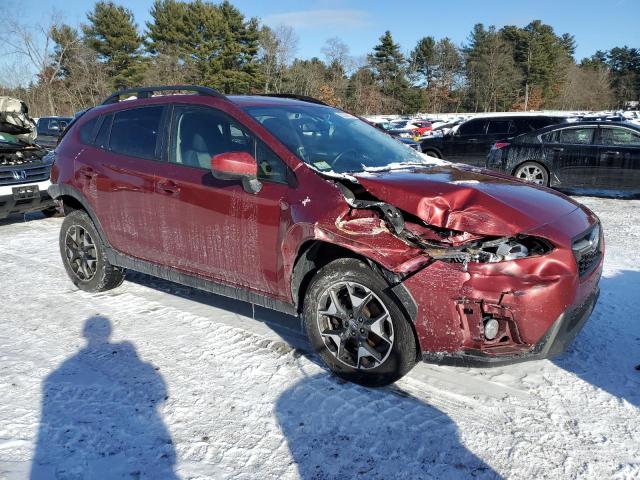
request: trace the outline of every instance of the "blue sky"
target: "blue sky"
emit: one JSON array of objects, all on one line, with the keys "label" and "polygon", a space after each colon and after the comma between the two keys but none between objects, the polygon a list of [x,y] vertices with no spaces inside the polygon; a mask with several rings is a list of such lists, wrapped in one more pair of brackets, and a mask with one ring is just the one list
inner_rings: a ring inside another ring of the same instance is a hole
[{"label": "blue sky", "polygon": [[[327,38],[337,36],[349,45],[352,55],[357,56],[369,53],[382,33],[388,29],[405,52],[411,50],[419,38],[429,35],[439,38],[447,36],[457,44],[464,43],[474,24],[479,22],[500,27],[506,24],[525,25],[533,19],[539,19],[553,26],[557,33],[569,32],[575,36],[577,44],[576,58],[580,60],[596,51],[624,45],[640,47],[640,0],[537,0],[533,1],[511,0],[419,0],[415,1],[405,0],[320,0],[316,1],[292,0],[232,0],[234,4],[247,16],[255,16],[272,26],[282,23],[294,27],[299,37],[298,57],[321,56],[321,48]],[[92,8],[93,0],[0,0],[10,10],[19,8],[22,21],[34,23],[58,11],[67,23],[77,24],[86,21],[86,13]],[[153,0],[115,1],[132,9],[141,30],[149,17],[148,12]]]}]

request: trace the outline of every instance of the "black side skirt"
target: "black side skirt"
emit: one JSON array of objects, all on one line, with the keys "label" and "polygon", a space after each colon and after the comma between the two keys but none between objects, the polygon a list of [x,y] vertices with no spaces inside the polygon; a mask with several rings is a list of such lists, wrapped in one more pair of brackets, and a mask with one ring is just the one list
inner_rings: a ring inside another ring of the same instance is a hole
[{"label": "black side skirt", "polygon": [[105,246],[108,259],[111,264],[157,277],[183,285],[216,294],[240,300],[291,315],[297,316],[297,311],[292,304],[241,288],[223,284],[192,275],[177,271],[174,269],[138,259],[117,252],[111,248]]}]

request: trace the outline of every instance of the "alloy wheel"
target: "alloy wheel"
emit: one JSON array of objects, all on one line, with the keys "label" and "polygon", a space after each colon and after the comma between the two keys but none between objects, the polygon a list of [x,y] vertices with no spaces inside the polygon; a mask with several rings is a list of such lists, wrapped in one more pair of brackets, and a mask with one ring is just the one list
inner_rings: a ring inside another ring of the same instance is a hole
[{"label": "alloy wheel", "polygon": [[540,167],[536,165],[526,165],[519,168],[516,174],[516,177],[538,185],[545,185],[546,181],[546,172]]},{"label": "alloy wheel", "polygon": [[87,230],[82,227],[77,225],[72,225],[68,230],[65,237],[65,252],[67,260],[71,269],[78,278],[83,281],[89,281],[95,276],[97,268],[97,254],[96,245]]},{"label": "alloy wheel", "polygon": [[389,311],[379,297],[369,287],[353,282],[335,282],[321,296],[317,312],[317,321],[319,332],[327,349],[342,363],[350,367],[364,370],[377,367],[384,363],[392,350],[394,339],[393,325]]}]

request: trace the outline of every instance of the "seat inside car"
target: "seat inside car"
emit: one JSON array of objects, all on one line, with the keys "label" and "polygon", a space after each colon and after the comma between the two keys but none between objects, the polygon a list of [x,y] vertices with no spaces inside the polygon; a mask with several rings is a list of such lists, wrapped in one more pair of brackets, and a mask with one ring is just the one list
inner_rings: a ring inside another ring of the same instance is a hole
[{"label": "seat inside car", "polygon": [[220,131],[220,126],[211,122],[211,118],[207,116],[191,115],[186,115],[181,118],[178,130],[178,145],[176,161],[185,165],[209,169],[211,165],[211,159],[213,156],[230,150],[227,141]]}]

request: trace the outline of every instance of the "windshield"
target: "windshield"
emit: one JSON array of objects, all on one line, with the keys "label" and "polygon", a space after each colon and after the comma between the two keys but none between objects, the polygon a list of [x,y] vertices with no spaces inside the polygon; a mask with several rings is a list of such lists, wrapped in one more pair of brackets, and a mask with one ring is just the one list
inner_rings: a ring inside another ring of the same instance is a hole
[{"label": "windshield", "polygon": [[306,105],[250,106],[243,109],[248,113],[303,161],[321,171],[331,171],[337,173],[351,173],[394,166],[398,164],[430,164],[426,158],[416,151],[354,116],[330,107],[310,104]]}]

